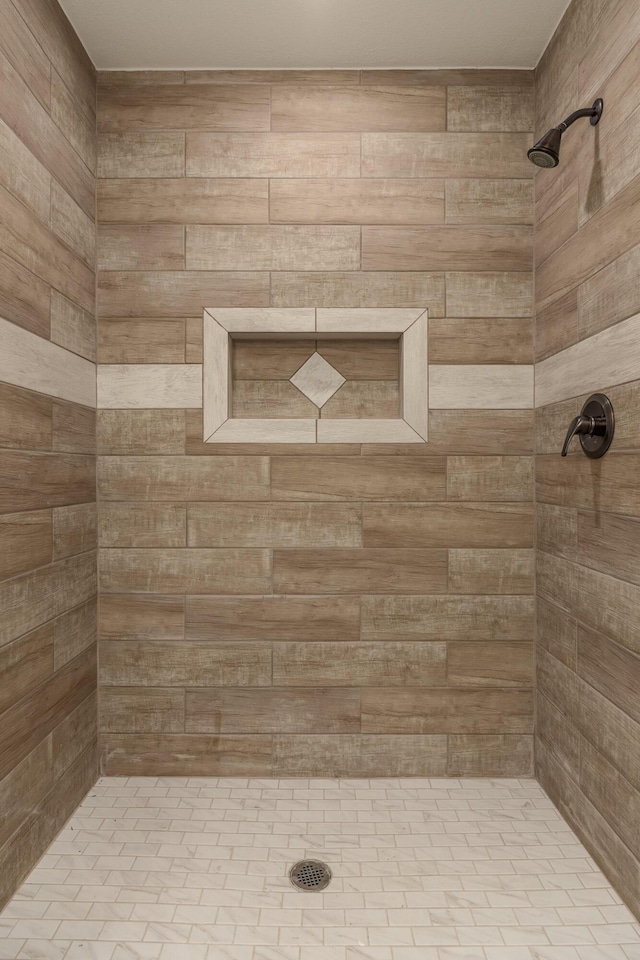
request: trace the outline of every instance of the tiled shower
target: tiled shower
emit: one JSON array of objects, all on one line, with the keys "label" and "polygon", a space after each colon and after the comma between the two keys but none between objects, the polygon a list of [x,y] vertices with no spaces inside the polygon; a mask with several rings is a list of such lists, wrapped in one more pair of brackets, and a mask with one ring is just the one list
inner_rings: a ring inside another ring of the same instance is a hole
[{"label": "tiled shower", "polygon": [[[534,69],[97,70],[56,0],[0,0],[0,678],[0,958],[6,960],[629,960],[640,953],[640,632],[639,386],[640,14],[631,0],[574,0]],[[602,460],[559,455],[569,422],[595,390],[608,394],[616,414],[615,442]],[[602,120],[567,132],[558,169],[535,171],[526,151],[555,122],[598,95],[605,99]],[[305,857],[328,863],[333,879],[323,892],[294,890],[287,871]]]}]

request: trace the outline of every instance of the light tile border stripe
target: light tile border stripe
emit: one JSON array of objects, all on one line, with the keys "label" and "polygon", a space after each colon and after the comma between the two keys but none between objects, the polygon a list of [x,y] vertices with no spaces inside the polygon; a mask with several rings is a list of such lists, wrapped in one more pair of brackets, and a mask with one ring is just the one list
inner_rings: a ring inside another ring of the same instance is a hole
[{"label": "light tile border stripe", "polygon": [[90,407],[96,408],[96,364],[56,344],[18,326],[0,317],[0,381],[64,400]]},{"label": "light tile border stripe", "polygon": [[429,409],[531,409],[533,405],[533,365],[488,365],[431,365],[429,372]]},{"label": "light tile border stripe", "polygon": [[[428,315],[426,310],[408,309],[286,309],[272,308],[250,309],[222,309],[205,308],[203,322],[204,361],[203,366],[203,442],[248,443],[423,443],[427,441],[428,423]],[[397,419],[345,420],[317,419],[233,419],[231,410],[231,345],[233,337],[309,337],[310,333],[313,337],[400,338],[402,416]]]},{"label": "light tile border stripe", "polygon": [[[141,365],[98,365],[98,408],[131,409],[202,409],[202,386],[203,368],[201,364]],[[533,405],[533,366],[526,365],[429,365],[427,375],[429,382],[429,409],[531,409]],[[348,434],[337,424],[358,423],[366,433],[370,424],[377,423],[387,439],[379,442],[419,442],[402,439],[398,433],[395,440],[388,440],[389,424],[394,424],[399,431],[403,422],[400,418],[393,420],[321,420],[317,422],[336,425],[336,433]],[[268,426],[286,423],[298,427],[305,420],[266,420]],[[216,427],[209,408],[204,408],[210,419],[205,426],[220,431],[225,420]],[[233,424],[264,424],[263,420],[232,420]],[[249,428],[244,425],[245,442],[256,442],[248,440]],[[219,385],[220,393],[225,389],[222,373]],[[612,377],[607,386],[622,381]],[[406,418],[407,399],[405,394],[403,400]],[[208,389],[216,389],[215,378]],[[403,436],[412,436],[408,431],[403,430]],[[365,440],[343,442],[370,442]],[[205,385],[208,379],[205,368]]]},{"label": "light tile border stripe", "polygon": [[126,364],[124,365],[99,365],[98,370],[98,407],[104,409],[202,408],[202,364]]},{"label": "light tile border stripe", "polygon": [[536,364],[535,371],[535,406],[538,407],[590,393],[634,380],[640,379],[640,314],[637,314],[583,340]]}]

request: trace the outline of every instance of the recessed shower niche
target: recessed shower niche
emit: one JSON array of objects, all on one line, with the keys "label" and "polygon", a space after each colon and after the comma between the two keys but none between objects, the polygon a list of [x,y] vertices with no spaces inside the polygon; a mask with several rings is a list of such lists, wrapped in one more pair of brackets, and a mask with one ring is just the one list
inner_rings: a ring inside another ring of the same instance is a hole
[{"label": "recessed shower niche", "polygon": [[245,309],[207,308],[204,315],[203,404],[205,442],[342,443],[423,443],[427,441],[428,401],[428,323],[426,309]]},{"label": "recessed shower niche", "polygon": [[354,340],[237,340],[231,340],[231,408],[233,418],[265,418],[394,419],[400,416],[399,389],[399,339],[362,339]]}]

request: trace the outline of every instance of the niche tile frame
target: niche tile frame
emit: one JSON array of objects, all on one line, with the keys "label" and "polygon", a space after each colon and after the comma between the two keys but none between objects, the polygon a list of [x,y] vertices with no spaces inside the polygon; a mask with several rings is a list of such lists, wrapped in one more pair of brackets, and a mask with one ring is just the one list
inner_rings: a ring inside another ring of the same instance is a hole
[{"label": "niche tile frame", "polygon": [[[414,308],[386,309],[254,308],[221,308],[205,308],[203,322],[203,441],[214,443],[427,443],[428,437],[428,310]],[[401,416],[390,419],[299,419],[233,418],[231,398],[232,384],[231,360],[233,339],[281,339],[286,338],[323,339],[398,339],[400,343],[400,388]]]}]

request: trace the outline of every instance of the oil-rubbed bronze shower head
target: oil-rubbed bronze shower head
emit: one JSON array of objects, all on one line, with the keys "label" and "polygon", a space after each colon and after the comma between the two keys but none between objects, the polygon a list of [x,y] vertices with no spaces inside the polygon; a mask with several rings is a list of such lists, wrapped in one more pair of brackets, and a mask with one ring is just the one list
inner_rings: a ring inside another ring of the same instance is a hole
[{"label": "oil-rubbed bronze shower head", "polygon": [[556,127],[552,128],[529,149],[527,155],[531,162],[540,167],[547,168],[556,167],[559,163],[560,148],[562,135],[569,126],[581,117],[589,117],[591,125],[595,126],[599,121],[603,110],[603,99],[597,99],[591,107],[577,110]]},{"label": "oil-rubbed bronze shower head", "polygon": [[559,156],[562,132],[559,128],[551,128],[528,152],[528,157],[536,166],[547,168],[556,167],[559,163]]}]

